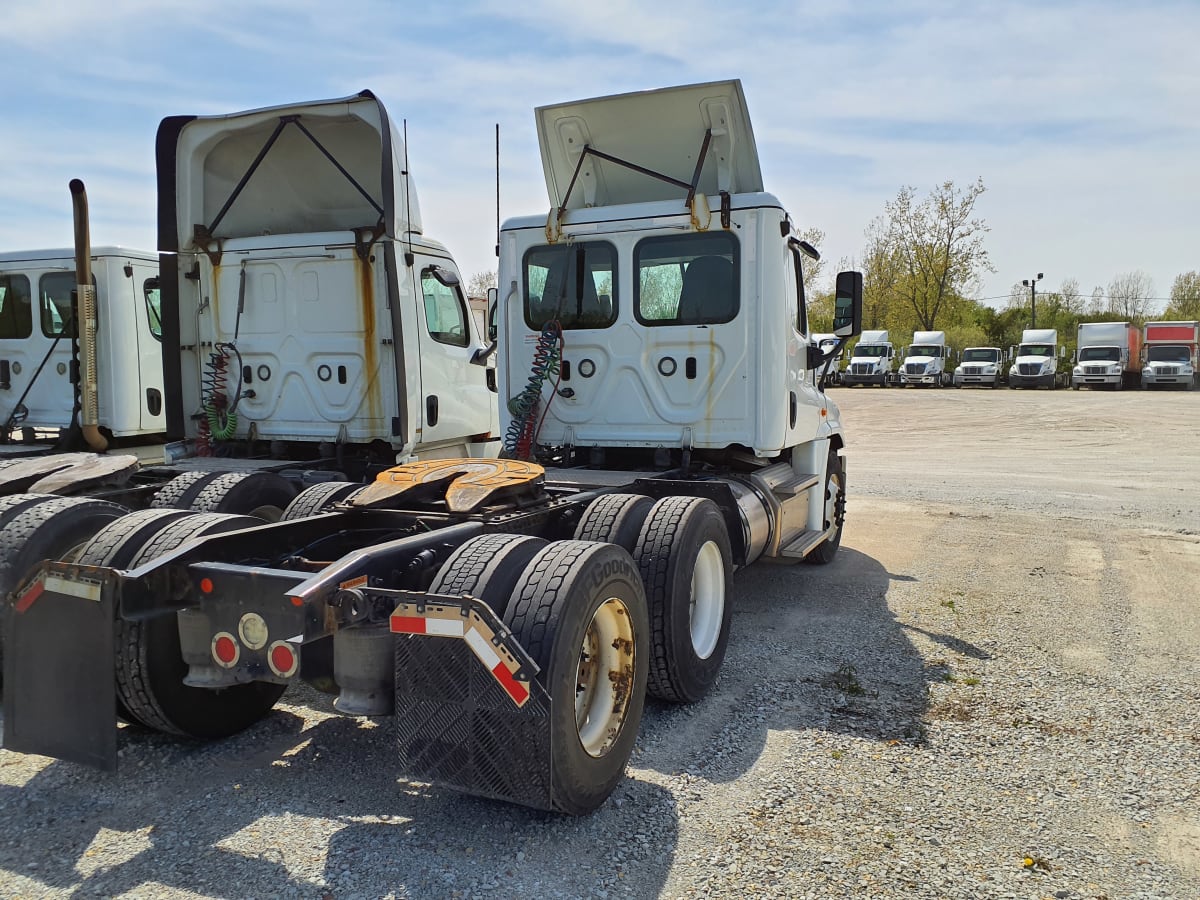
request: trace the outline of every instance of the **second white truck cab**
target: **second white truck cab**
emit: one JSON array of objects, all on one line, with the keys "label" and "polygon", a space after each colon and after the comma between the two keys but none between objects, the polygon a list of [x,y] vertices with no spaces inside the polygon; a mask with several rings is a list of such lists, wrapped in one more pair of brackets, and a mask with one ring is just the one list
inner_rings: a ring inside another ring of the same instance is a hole
[{"label": "second white truck cab", "polygon": [[843,376],[842,367],[844,356],[844,341],[833,333],[815,333],[810,336],[810,341],[816,348],[824,353],[833,353],[817,374],[818,379],[825,378],[827,384],[834,385],[840,384]]},{"label": "second white truck cab", "polygon": [[1200,321],[1180,321],[1149,322],[1144,326],[1142,384],[1144,389],[1154,386],[1181,386],[1190,391],[1200,383]]},{"label": "second white truck cab", "polygon": [[[77,288],[73,248],[0,253],[0,441],[17,429],[32,443],[36,432],[65,430],[71,423],[75,401],[72,350],[75,332],[72,293]],[[162,343],[157,254],[113,246],[93,247],[90,258],[97,313],[96,338],[97,345],[99,424],[112,438],[128,438],[165,432],[166,423],[163,399]]]},{"label": "second white truck cab", "polygon": [[954,369],[953,380],[954,387],[961,387],[965,385],[977,385],[995,388],[1000,384],[1005,355],[1003,349],[996,347],[970,347],[962,352],[959,365]]},{"label": "second white truck cab", "polygon": [[864,330],[858,342],[850,352],[850,360],[841,378],[843,385],[872,384],[885,387],[892,383],[895,352],[887,330]]},{"label": "second white truck cab", "polygon": [[944,331],[915,331],[912,344],[908,348],[900,372],[900,382],[901,386],[920,385],[940,387],[948,385],[950,377],[947,368],[951,353]]},{"label": "second white truck cab", "polygon": [[1058,386],[1057,367],[1059,355],[1065,355],[1065,348],[1060,350],[1056,329],[1025,329],[1022,334],[1021,344],[1016,348],[1012,365],[1009,370],[1009,387],[1013,389],[1027,387],[1045,387],[1052,389]]}]

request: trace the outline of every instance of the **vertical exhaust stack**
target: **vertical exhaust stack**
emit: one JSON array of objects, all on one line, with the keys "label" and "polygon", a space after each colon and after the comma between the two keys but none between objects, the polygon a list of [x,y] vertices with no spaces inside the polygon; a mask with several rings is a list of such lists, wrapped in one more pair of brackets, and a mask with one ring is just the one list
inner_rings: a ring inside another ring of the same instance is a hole
[{"label": "vertical exhaust stack", "polygon": [[82,434],[89,448],[97,452],[104,452],[109,444],[99,429],[96,331],[97,327],[96,293],[92,281],[90,262],[90,233],[86,192],[83,182],[73,178],[68,186],[71,192],[74,222],[74,242],[78,316],[77,329],[80,358],[80,382],[79,386]]}]

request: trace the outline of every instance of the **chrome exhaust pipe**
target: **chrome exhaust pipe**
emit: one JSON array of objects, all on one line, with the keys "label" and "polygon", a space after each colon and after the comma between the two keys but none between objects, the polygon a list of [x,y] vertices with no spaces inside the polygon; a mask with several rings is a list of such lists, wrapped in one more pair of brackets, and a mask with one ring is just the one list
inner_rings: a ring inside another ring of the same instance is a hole
[{"label": "chrome exhaust pipe", "polygon": [[109,444],[99,429],[98,396],[98,369],[96,335],[97,324],[96,292],[94,287],[90,263],[90,233],[86,192],[83,182],[73,178],[68,185],[72,195],[74,226],[74,243],[78,317],[77,328],[80,358],[80,381],[81,431],[88,446],[96,452],[104,452]]}]

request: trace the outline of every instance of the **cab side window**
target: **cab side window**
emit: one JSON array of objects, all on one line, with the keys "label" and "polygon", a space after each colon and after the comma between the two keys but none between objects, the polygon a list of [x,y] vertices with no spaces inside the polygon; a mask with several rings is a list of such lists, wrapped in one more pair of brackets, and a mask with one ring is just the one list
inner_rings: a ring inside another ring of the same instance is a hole
[{"label": "cab side window", "polygon": [[0,274],[0,339],[22,339],[30,337],[32,333],[32,311],[30,283],[26,276],[18,274]]},{"label": "cab side window", "polygon": [[158,277],[152,277],[145,280],[143,284],[143,294],[147,308],[149,327],[151,335],[161,342],[162,336],[161,303],[160,282]]},{"label": "cab side window", "polygon": [[72,300],[71,295],[76,286],[75,274],[71,272],[56,272],[43,275],[39,282],[39,302],[42,333],[48,337],[56,337],[76,331],[72,325]]},{"label": "cab side window", "polygon": [[466,306],[457,288],[444,284],[436,278],[432,270],[422,272],[421,283],[427,327],[430,335],[437,342],[465,348],[469,343],[469,334]]}]

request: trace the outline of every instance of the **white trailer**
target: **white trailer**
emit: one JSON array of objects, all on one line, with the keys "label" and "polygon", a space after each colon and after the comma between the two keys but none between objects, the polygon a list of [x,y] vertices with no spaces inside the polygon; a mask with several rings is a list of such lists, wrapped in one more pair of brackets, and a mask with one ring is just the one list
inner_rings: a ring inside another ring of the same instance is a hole
[{"label": "white trailer", "polygon": [[899,381],[902,386],[917,385],[941,387],[949,384],[949,374],[947,370],[951,353],[944,331],[915,331],[912,343],[907,349],[903,363],[900,368]]},{"label": "white trailer", "polygon": [[1180,386],[1188,390],[1194,389],[1200,382],[1200,321],[1177,321],[1147,322],[1144,328],[1143,350],[1142,387],[1147,389],[1153,386]]},{"label": "white trailer", "polygon": [[1005,355],[1003,349],[996,347],[971,347],[963,350],[960,359],[960,363],[953,371],[953,386],[958,387],[969,385],[986,386],[995,389],[1000,383]]},{"label": "white trailer", "polygon": [[1009,370],[1009,387],[1013,389],[1028,387],[1045,387],[1051,390],[1058,386],[1057,368],[1059,356],[1065,355],[1065,348],[1060,348],[1056,329],[1025,329],[1022,334],[1021,344],[1013,352],[1013,362]]},{"label": "white trailer", "polygon": [[[0,443],[19,435],[18,452],[44,449],[64,436],[76,416],[78,378],[77,318],[73,298],[77,285],[74,248],[0,253]],[[98,427],[117,442],[163,434],[166,428],[163,386],[158,254],[114,246],[91,248],[90,261],[97,325],[95,332],[97,377]]]},{"label": "white trailer", "polygon": [[857,343],[850,352],[850,360],[841,380],[844,385],[870,384],[886,387],[893,383],[894,377],[893,371],[895,354],[888,330],[864,330]]}]

